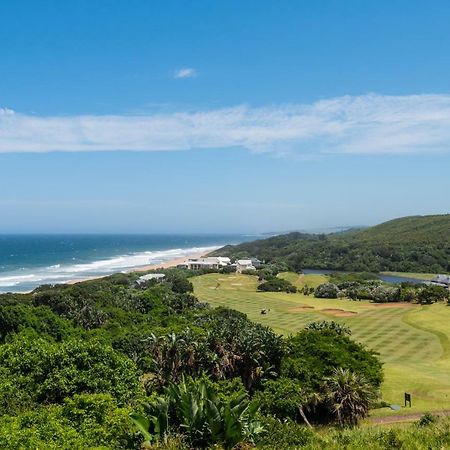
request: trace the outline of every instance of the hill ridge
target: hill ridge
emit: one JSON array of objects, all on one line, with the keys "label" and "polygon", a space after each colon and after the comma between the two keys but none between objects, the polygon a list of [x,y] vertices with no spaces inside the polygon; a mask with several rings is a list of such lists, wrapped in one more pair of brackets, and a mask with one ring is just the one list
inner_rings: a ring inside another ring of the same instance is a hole
[{"label": "hill ridge", "polygon": [[398,218],[364,229],[356,229],[325,235],[316,235],[298,232],[293,232],[232,246],[224,247],[212,253],[235,257],[254,256],[267,261],[284,261],[294,270],[300,270],[304,268],[379,272],[386,271],[409,272],[450,272],[450,214],[440,214],[438,215],[421,215]]}]

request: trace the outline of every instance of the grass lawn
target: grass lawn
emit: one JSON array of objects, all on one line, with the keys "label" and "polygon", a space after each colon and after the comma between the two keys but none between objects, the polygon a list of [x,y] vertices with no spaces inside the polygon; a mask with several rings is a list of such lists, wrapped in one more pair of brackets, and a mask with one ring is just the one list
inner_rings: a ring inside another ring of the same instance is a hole
[{"label": "grass lawn", "polygon": [[[401,414],[446,409],[450,409],[450,308],[443,304],[424,306],[405,304],[375,304],[365,301],[353,301],[345,299],[318,299],[300,294],[257,292],[257,278],[252,276],[235,274],[228,275],[218,274],[207,274],[192,279],[197,297],[215,306],[226,306],[246,313],[250,319],[271,327],[278,333],[285,335],[297,332],[310,322],[321,320],[334,320],[345,324],[352,329],[352,337],[379,353],[384,364],[385,380],[382,389],[383,399],[389,403],[403,405],[404,392],[411,392],[413,406],[396,412],[386,409],[374,411],[374,415]],[[280,275],[299,287],[305,284],[315,286],[326,281],[326,277],[319,275],[300,275],[290,273]],[[267,315],[261,315],[261,309],[269,310]]]}]

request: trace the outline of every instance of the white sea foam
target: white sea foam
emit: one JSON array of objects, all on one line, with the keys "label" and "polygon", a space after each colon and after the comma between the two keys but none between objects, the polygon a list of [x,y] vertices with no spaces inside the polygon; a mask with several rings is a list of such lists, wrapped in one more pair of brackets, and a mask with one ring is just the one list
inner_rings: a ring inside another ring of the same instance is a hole
[{"label": "white sea foam", "polygon": [[72,264],[67,265],[57,264],[46,267],[29,269],[31,273],[26,273],[27,269],[22,268],[14,272],[5,272],[0,275],[0,288],[16,288],[13,290],[20,290],[20,288],[31,290],[41,284],[50,284],[59,283],[74,279],[99,275],[106,275],[116,272],[128,270],[148,265],[154,265],[185,256],[210,251],[217,247],[193,247],[184,249],[180,248],[156,251],[148,251],[126,254],[90,262],[86,263]]}]

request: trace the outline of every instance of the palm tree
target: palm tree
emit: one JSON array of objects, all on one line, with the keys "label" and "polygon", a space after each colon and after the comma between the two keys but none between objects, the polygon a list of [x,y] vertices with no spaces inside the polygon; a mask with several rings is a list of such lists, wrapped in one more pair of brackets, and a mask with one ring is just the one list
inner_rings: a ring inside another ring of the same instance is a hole
[{"label": "palm tree", "polygon": [[378,390],[362,376],[347,369],[339,368],[335,368],[333,374],[326,380],[325,387],[325,400],[331,413],[341,426],[357,426],[358,420],[367,416],[371,404],[378,396]]}]

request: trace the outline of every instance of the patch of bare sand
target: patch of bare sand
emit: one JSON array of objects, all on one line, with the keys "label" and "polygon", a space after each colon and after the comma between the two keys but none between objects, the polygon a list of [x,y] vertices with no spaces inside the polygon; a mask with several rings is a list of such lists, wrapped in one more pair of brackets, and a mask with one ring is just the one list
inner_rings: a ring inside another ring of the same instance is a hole
[{"label": "patch of bare sand", "polygon": [[292,312],[301,312],[307,310],[312,310],[316,309],[312,306],[300,306],[298,307],[291,308],[287,311]]}]

